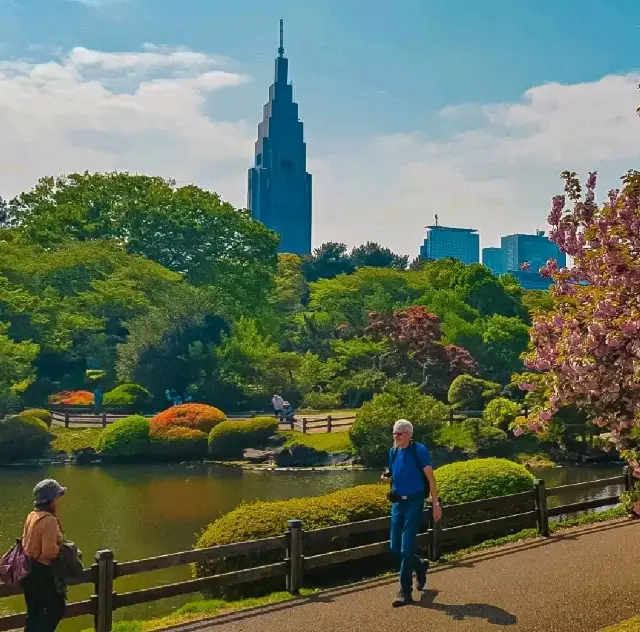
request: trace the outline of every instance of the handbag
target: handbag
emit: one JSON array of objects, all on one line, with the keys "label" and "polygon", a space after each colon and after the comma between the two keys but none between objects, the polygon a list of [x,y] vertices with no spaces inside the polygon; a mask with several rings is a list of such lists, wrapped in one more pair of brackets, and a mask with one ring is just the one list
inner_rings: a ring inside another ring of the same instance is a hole
[{"label": "handbag", "polygon": [[15,544],[0,559],[0,579],[7,584],[17,584],[25,578],[30,572],[31,567],[30,560],[23,547],[21,539],[17,539]]}]

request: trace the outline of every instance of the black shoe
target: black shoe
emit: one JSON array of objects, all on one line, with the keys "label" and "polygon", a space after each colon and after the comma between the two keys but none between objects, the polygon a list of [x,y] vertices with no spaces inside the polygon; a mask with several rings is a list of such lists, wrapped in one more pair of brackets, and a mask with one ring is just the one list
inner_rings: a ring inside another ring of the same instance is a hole
[{"label": "black shoe", "polygon": [[416,588],[418,592],[423,591],[425,587],[427,579],[427,575],[429,564],[427,561],[422,561],[419,565],[416,572]]},{"label": "black shoe", "polygon": [[411,593],[407,593],[401,590],[398,593],[396,597],[392,603],[393,607],[401,607],[413,603],[413,599]]}]

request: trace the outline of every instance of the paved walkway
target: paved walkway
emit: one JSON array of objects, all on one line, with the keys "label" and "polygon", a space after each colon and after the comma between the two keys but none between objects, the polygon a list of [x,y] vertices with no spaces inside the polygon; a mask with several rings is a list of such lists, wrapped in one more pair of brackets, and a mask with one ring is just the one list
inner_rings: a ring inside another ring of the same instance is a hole
[{"label": "paved walkway", "polygon": [[480,631],[504,628],[516,631],[557,632],[594,632],[605,626],[640,613],[640,521],[620,521],[565,532],[548,540],[536,540],[476,554],[454,565],[436,568],[429,576],[428,587],[419,604],[398,609],[389,606],[396,587],[390,580],[371,582],[323,593],[312,598],[228,616],[182,628],[185,632],[374,632]]}]

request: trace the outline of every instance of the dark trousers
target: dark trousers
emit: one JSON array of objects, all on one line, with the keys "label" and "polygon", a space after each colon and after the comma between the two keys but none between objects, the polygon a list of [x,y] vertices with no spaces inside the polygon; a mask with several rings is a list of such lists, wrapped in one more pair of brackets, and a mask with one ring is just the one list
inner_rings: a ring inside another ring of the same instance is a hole
[{"label": "dark trousers", "polygon": [[64,614],[66,606],[64,596],[57,591],[55,584],[51,567],[32,561],[30,574],[22,581],[22,585],[27,609],[25,632],[54,632]]},{"label": "dark trousers", "polygon": [[413,572],[419,570],[425,563],[416,553],[417,536],[423,519],[424,497],[421,493],[417,498],[412,498],[392,504],[390,541],[391,549],[400,562],[400,585],[402,590],[408,594],[412,593]]}]

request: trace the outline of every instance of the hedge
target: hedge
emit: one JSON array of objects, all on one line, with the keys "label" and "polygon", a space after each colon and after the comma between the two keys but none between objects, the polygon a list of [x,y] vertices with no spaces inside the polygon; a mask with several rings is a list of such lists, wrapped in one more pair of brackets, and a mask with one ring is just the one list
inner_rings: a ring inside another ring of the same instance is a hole
[{"label": "hedge", "polygon": [[209,405],[194,403],[188,403],[175,406],[169,408],[155,416],[151,421],[151,425],[160,425],[184,427],[194,429],[208,434],[217,425],[227,420],[224,413],[218,409]]},{"label": "hedge", "polygon": [[[281,535],[286,531],[288,519],[300,519],[305,530],[318,529],[350,522],[382,517],[390,514],[390,506],[386,498],[388,487],[385,483],[347,488],[324,496],[273,501],[262,501],[251,504],[244,504],[217,519],[204,530],[196,542],[196,549]],[[438,468],[435,472],[440,498],[444,505],[453,504],[532,490],[533,477],[524,467],[508,461],[492,458],[456,463]],[[194,566],[194,576],[199,577],[278,561],[282,553],[274,552],[216,560],[209,563]],[[378,534],[357,534],[327,541],[317,549],[305,548],[305,554],[309,555],[381,541],[388,537],[388,527]],[[266,581],[209,594],[233,598],[278,589],[277,581]],[[352,571],[354,566],[352,561],[342,569],[334,569],[335,573]],[[475,516],[470,515],[454,523],[471,523]],[[329,569],[324,569],[316,580],[321,582]],[[445,520],[445,526],[455,522]]]},{"label": "hedge", "polygon": [[63,391],[53,394],[48,397],[48,403],[51,405],[65,405],[90,406],[94,404],[94,394],[88,391],[78,390],[80,391]]},{"label": "hedge", "polygon": [[205,457],[207,453],[207,437],[206,433],[193,429],[181,427],[150,425],[150,430],[149,434],[150,442],[148,452],[151,457],[163,457],[168,459]]},{"label": "hedge", "polygon": [[34,417],[21,415],[7,418],[0,422],[0,463],[6,463],[24,459],[43,457],[49,451],[51,443],[55,437],[49,430],[44,422]]},{"label": "hedge", "polygon": [[521,413],[521,405],[508,399],[500,397],[495,399],[488,403],[483,413],[483,419],[488,423],[505,431],[509,429],[509,427]]},{"label": "hedge", "polygon": [[98,451],[105,456],[117,459],[122,459],[134,457],[145,457],[149,455],[150,441],[150,430],[149,421],[144,417],[135,415],[115,422],[107,427],[102,433],[98,445]]},{"label": "hedge", "polygon": [[445,424],[449,417],[447,406],[432,397],[421,394],[418,387],[394,384],[387,392],[375,395],[371,401],[364,403],[356,415],[355,421],[350,430],[350,437],[357,454],[366,465],[381,466],[386,464],[392,439],[392,430],[394,422],[403,418],[411,421],[414,428],[414,440],[430,444],[437,430]]},{"label": "hedge", "polygon": [[214,427],[209,436],[209,453],[213,456],[221,458],[241,458],[245,448],[259,448],[264,446],[268,438],[277,432],[278,426],[277,420],[272,417],[257,417],[246,421],[225,421]]},{"label": "hedge", "polygon": [[152,400],[152,396],[150,392],[140,385],[132,383],[126,383],[117,386],[112,390],[108,392],[104,395],[103,402],[104,406],[120,406],[141,409],[149,405]]},{"label": "hedge", "polygon": [[460,375],[452,383],[448,392],[448,400],[454,410],[473,411],[482,411],[492,399],[499,397],[501,392],[501,386],[497,383],[484,380],[467,375]]},{"label": "hedge", "polygon": [[17,416],[22,417],[30,417],[35,418],[41,421],[49,428],[51,427],[52,423],[52,415],[50,411],[45,409],[26,409]]}]

